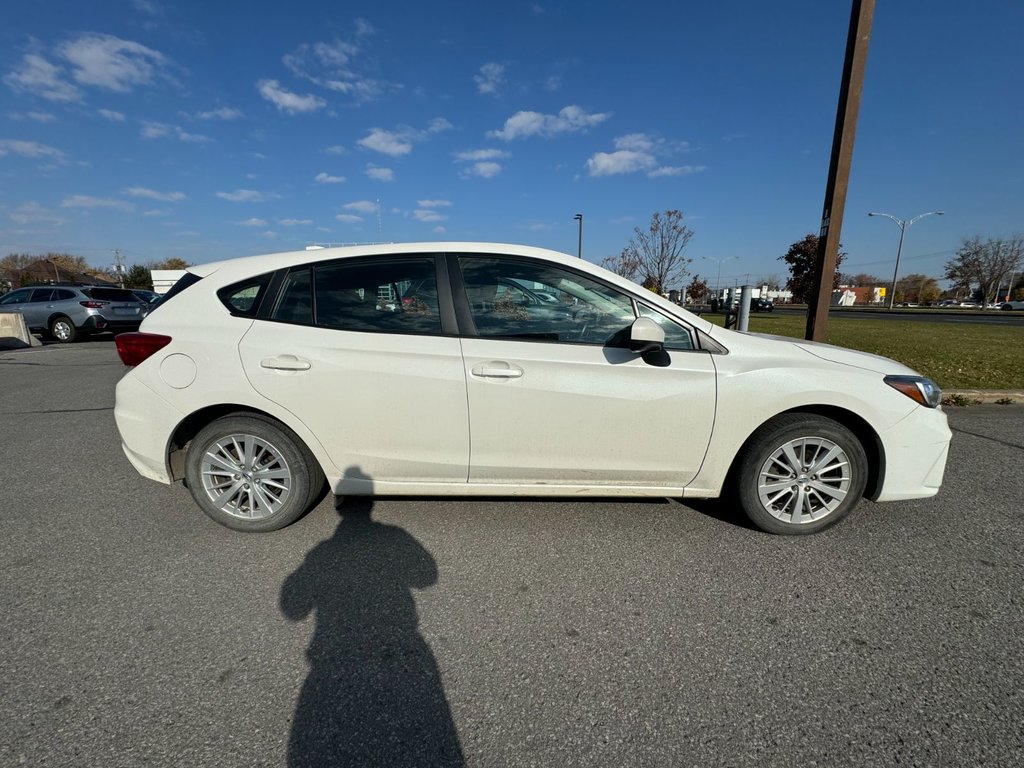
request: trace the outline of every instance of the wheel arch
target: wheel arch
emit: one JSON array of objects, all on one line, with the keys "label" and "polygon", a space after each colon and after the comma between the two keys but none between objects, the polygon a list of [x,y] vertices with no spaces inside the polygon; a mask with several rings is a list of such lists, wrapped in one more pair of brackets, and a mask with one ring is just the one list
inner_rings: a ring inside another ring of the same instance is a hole
[{"label": "wheel arch", "polygon": [[167,465],[172,482],[185,478],[185,459],[189,443],[205,426],[218,419],[230,415],[255,416],[266,420],[291,432],[310,452],[312,457],[317,458],[307,441],[288,424],[272,414],[249,405],[233,403],[224,403],[204,407],[190,414],[177,425],[169,440],[167,450]]},{"label": "wheel arch", "polygon": [[819,404],[815,405],[802,405],[777,413],[754,429],[740,447],[733,459],[727,475],[727,485],[733,485],[740,458],[748,444],[763,430],[781,415],[802,414],[816,415],[830,419],[842,425],[851,431],[863,447],[868,461],[868,475],[864,493],[865,498],[876,500],[881,492],[885,475],[885,453],[883,444],[877,433],[869,423],[856,413],[842,407]]}]

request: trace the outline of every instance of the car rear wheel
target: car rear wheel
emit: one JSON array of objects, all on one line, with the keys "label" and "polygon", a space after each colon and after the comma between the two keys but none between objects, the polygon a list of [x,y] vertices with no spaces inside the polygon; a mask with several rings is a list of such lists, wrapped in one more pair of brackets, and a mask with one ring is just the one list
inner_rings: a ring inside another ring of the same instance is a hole
[{"label": "car rear wheel", "polygon": [[755,434],[742,451],[737,464],[738,497],[741,507],[754,525],[769,533],[798,535],[818,532],[836,523],[849,513],[862,499],[867,477],[867,458],[862,445],[851,431],[837,421],[811,414],[784,414],[771,421]]},{"label": "car rear wheel", "polygon": [[77,333],[74,323],[67,317],[62,316],[54,318],[50,323],[48,329],[51,336],[60,343],[70,343],[75,340]]},{"label": "car rear wheel", "polygon": [[277,530],[291,524],[307,512],[324,485],[324,476],[314,457],[298,437],[277,422],[253,415],[233,415],[218,419],[201,430],[191,442],[186,459],[186,479],[194,499],[207,515],[222,525],[239,531],[260,532]]}]

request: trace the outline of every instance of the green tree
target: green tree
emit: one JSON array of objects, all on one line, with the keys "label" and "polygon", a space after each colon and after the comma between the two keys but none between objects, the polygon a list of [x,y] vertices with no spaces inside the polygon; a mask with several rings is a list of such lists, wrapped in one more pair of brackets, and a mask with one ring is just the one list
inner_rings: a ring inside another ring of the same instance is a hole
[{"label": "green tree", "polygon": [[685,296],[686,301],[690,303],[704,303],[707,299],[709,292],[709,288],[706,280],[702,279],[699,275],[695,274],[686,289]]},{"label": "green tree", "polygon": [[133,264],[128,269],[125,274],[124,281],[125,288],[133,288],[149,290],[153,290],[153,286],[149,269],[143,265]]},{"label": "green tree", "polygon": [[955,256],[945,264],[945,277],[953,282],[955,286],[970,289],[974,285],[978,285],[978,292],[985,303],[993,300],[1002,280],[1010,280],[1013,273],[1020,271],[1024,255],[1024,236],[1015,235],[1006,239],[989,239],[983,242],[979,236],[964,239]]},{"label": "green tree", "polygon": [[183,259],[178,257],[171,257],[162,261],[151,264],[149,268],[159,270],[183,270],[192,265]]},{"label": "green tree", "polygon": [[[801,303],[806,303],[814,292],[814,284],[815,268],[817,261],[818,236],[813,234],[807,234],[803,239],[792,244],[786,254],[778,258],[788,264],[791,276],[787,279],[786,288],[792,292],[794,302]],[[837,255],[835,272],[832,287],[834,291],[840,284],[840,275],[839,268],[847,254],[842,252],[840,244],[840,249]]]}]

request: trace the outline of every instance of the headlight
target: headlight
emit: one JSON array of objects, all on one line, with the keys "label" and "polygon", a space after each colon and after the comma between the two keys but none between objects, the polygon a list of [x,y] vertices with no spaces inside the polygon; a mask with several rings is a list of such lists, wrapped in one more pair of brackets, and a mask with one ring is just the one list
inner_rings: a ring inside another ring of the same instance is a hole
[{"label": "headlight", "polygon": [[891,375],[884,378],[885,383],[904,394],[925,407],[934,408],[940,405],[942,393],[940,388],[928,378],[916,376]]}]

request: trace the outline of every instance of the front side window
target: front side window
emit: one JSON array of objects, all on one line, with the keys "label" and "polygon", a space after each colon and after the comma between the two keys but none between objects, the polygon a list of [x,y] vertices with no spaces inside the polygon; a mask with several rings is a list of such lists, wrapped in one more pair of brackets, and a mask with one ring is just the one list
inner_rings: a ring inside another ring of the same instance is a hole
[{"label": "front side window", "polygon": [[315,325],[338,330],[381,332],[408,334],[431,334],[442,333],[434,259],[430,257],[390,259],[345,260],[316,265],[313,271]]},{"label": "front side window", "polygon": [[629,328],[635,318],[631,299],[627,295],[568,269],[541,262],[482,256],[461,256],[459,261],[471,314],[479,336],[621,346],[628,340]]},{"label": "front side window", "polygon": [[23,303],[27,301],[31,292],[31,289],[18,289],[0,298],[0,305],[7,305]]}]

